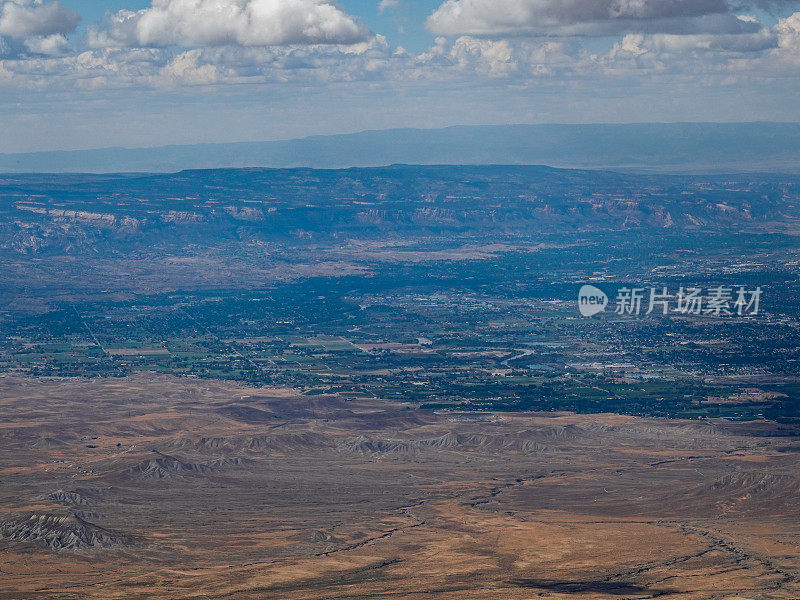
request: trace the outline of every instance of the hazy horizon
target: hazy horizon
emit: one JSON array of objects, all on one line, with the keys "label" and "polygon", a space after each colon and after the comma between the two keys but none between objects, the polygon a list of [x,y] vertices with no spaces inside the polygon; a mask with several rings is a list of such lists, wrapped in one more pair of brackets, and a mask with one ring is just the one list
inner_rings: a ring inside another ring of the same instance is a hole
[{"label": "hazy horizon", "polygon": [[478,128],[501,127],[563,126],[571,127],[592,126],[683,125],[687,124],[702,125],[747,125],[756,124],[795,125],[800,124],[800,118],[795,121],[787,121],[763,119],[759,120],[733,120],[729,121],[699,120],[664,121],[626,121],[546,122],[470,123],[455,123],[438,127],[414,126],[340,130],[324,133],[315,133],[292,137],[220,139],[213,141],[205,141],[178,143],[169,143],[145,145],[126,145],[120,144],[104,146],[79,146],[23,151],[2,151],[0,155],[19,155],[116,149],[129,150],[141,150],[165,148],[176,146],[197,146],[299,141],[323,137],[346,136],[369,133],[401,131],[440,131],[467,127]]},{"label": "hazy horizon", "polygon": [[371,167],[401,164],[545,165],[560,168],[627,169],[661,172],[797,172],[800,161],[800,124],[796,123],[686,123],[560,124],[457,126],[442,128],[401,128],[332,135],[318,135],[286,140],[172,145],[137,148],[112,147],[97,149],[16,154],[0,154],[0,172],[76,172],[99,173],[132,172],[174,172],[189,169],[261,167],[280,168],[330,168]]}]

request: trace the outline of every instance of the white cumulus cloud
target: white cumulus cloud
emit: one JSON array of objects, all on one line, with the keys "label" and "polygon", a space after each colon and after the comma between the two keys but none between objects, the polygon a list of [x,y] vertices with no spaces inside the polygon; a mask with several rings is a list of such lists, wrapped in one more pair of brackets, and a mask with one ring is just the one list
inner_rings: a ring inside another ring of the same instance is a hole
[{"label": "white cumulus cloud", "polygon": [[790,16],[779,21],[774,28],[779,38],[779,46],[782,48],[792,48],[800,50],[800,12],[796,12]]},{"label": "white cumulus cloud", "polygon": [[0,0],[0,58],[13,58],[32,55],[55,56],[64,54],[71,49],[65,35],[74,31],[80,20],[80,16],[57,2],[46,2],[42,0]]},{"label": "white cumulus cloud", "polygon": [[124,10],[108,15],[101,24],[88,28],[89,44],[96,47],[159,47],[176,46],[193,47],[230,45],[247,46],[273,46],[296,44],[349,44],[364,41],[370,34],[366,27],[339,7],[333,0],[153,0],[150,7],[136,11]]},{"label": "white cumulus cloud", "polygon": [[80,16],[72,10],[62,6],[57,2],[44,2],[40,0],[0,0],[0,35],[16,38],[24,38],[32,36],[46,36],[69,33],[75,29],[80,20]]},{"label": "white cumulus cloud", "polygon": [[480,35],[487,36],[510,35],[553,36],[613,35],[628,33],[663,33],[677,35],[697,35],[705,33],[731,34],[753,33],[760,28],[759,24],[737,18],[735,8],[725,0],[446,0],[427,18],[426,25],[432,32],[442,35]]},{"label": "white cumulus cloud", "polygon": [[60,34],[52,34],[54,35],[32,37],[24,40],[23,45],[29,53],[42,55],[57,56],[67,53],[70,49],[70,45],[64,35]]}]

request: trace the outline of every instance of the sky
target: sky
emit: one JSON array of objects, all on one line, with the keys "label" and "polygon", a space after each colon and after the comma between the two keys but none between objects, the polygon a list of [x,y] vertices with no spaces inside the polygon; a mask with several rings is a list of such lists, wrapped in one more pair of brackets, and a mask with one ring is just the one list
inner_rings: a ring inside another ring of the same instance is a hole
[{"label": "sky", "polygon": [[139,147],[206,142],[257,141],[400,127],[428,128],[467,124],[717,121],[800,121],[800,0],[242,0],[0,0],[0,153],[121,146]]}]

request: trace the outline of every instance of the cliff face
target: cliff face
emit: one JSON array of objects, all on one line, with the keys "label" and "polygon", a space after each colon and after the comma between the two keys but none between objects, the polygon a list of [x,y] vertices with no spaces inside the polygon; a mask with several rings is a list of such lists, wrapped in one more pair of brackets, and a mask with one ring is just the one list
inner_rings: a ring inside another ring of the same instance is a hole
[{"label": "cliff face", "polygon": [[625,229],[643,233],[665,231],[794,231],[800,222],[800,178],[771,176],[701,177],[639,176],[600,172],[559,170],[542,167],[391,167],[336,171],[247,169],[184,172],[172,175],[97,177],[40,176],[0,180],[0,250],[19,255],[47,254],[129,256],[134,252],[154,256],[171,249],[208,249],[235,254],[245,248],[263,244],[294,245],[339,244],[348,239],[395,240],[474,238],[486,241]]}]

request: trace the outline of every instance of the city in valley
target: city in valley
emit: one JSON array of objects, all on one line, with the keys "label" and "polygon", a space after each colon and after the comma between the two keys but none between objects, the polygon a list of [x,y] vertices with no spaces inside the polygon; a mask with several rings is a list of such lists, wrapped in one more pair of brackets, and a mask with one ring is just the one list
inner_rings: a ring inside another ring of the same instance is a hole
[{"label": "city in valley", "polygon": [[0,599],[227,598],[231,599],[482,598],[791,600],[800,596],[800,344],[798,292],[800,256],[800,177],[789,175],[674,175],[507,166],[395,166],[357,169],[214,169],[165,174],[87,175],[3,175],[0,186]]}]

